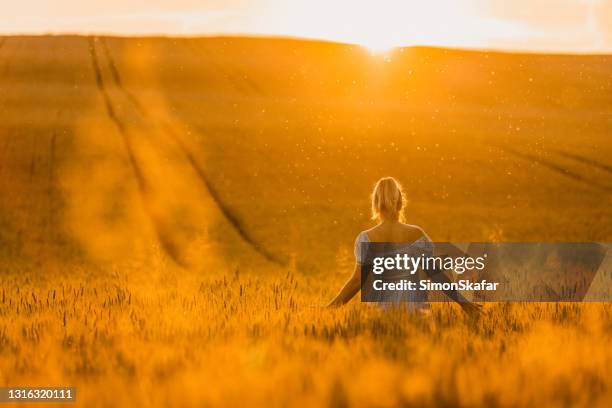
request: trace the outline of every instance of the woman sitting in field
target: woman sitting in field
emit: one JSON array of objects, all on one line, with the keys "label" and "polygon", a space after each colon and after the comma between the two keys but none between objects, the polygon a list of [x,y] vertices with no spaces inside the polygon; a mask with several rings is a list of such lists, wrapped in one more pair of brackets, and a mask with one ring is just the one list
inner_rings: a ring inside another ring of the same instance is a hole
[{"label": "woman sitting in field", "polygon": [[[371,199],[373,219],[379,222],[376,226],[359,234],[355,241],[354,250],[356,262],[353,274],[334,298],[328,305],[332,307],[344,304],[351,300],[360,289],[361,283],[361,267],[364,258],[361,253],[365,243],[375,242],[382,243],[389,243],[394,249],[391,254],[392,256],[396,254],[412,256],[432,256],[435,247],[430,239],[420,227],[403,223],[402,211],[404,206],[404,195],[400,184],[393,177],[381,178],[376,184]],[[404,301],[410,309],[423,309],[428,307],[426,291],[398,291],[394,294],[385,296],[381,301],[384,305],[393,305]],[[470,302],[461,295],[455,291],[449,290],[445,294],[459,304],[465,312],[472,314],[479,312],[480,306]],[[448,277],[441,271],[424,271],[431,279],[440,282],[449,282]]]}]

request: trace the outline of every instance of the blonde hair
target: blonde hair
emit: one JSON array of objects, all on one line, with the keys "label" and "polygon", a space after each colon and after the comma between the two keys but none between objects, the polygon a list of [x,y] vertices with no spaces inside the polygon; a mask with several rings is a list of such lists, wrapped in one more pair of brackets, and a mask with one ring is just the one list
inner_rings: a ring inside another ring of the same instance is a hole
[{"label": "blonde hair", "polygon": [[397,180],[392,177],[383,177],[375,185],[374,189],[371,196],[372,214],[372,219],[381,221],[382,220],[394,220],[402,222],[404,221],[402,210],[404,206],[404,195],[401,184]]}]

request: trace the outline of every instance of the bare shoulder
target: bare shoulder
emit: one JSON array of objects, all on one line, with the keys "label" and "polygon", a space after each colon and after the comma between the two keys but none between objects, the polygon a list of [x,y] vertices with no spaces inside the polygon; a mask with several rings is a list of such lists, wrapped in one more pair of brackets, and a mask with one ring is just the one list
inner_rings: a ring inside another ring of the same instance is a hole
[{"label": "bare shoulder", "polygon": [[424,233],[423,229],[420,227],[416,225],[408,224],[400,223],[402,224],[399,224],[401,228],[407,231],[410,231]]},{"label": "bare shoulder", "polygon": [[423,229],[417,226],[408,224],[394,223],[396,224],[380,224],[365,231],[370,241],[379,242],[412,242],[422,238],[423,237],[429,238],[423,230]]},{"label": "bare shoulder", "polygon": [[364,233],[368,233],[377,231],[380,227],[380,225],[376,225],[368,229],[363,231]]},{"label": "bare shoulder", "polygon": [[422,228],[416,225],[406,224],[400,224],[405,234],[415,240],[420,238],[423,237],[429,238],[425,232]]},{"label": "bare shoulder", "polygon": [[370,241],[376,241],[381,239],[381,235],[383,235],[381,229],[381,225],[377,225],[365,230],[360,233],[360,236],[364,235]]}]

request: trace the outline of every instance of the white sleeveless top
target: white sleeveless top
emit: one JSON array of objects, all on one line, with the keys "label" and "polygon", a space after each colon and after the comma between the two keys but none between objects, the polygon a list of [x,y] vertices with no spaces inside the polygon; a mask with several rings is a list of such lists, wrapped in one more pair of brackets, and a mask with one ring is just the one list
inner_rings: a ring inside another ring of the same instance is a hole
[{"label": "white sleeveless top", "polygon": [[[425,235],[424,235],[415,241],[408,243],[392,243],[392,250],[388,252],[389,257],[396,254],[412,256],[419,256],[423,254],[426,256],[433,256],[433,242]],[[361,265],[362,261],[361,244],[371,242],[366,231],[362,231],[356,238],[354,246],[354,253],[356,262]]]},{"label": "white sleeveless top", "polygon": [[[409,291],[397,291],[392,296],[392,298],[386,297],[385,301],[381,301],[377,303],[380,307],[387,308],[401,306],[410,310],[421,309],[427,309],[430,307],[427,301],[427,293],[422,291],[413,292]],[[405,254],[412,257],[418,257],[422,255],[428,256],[432,256],[434,247],[432,242],[425,234],[415,241],[407,243],[391,243],[389,251],[384,254],[388,256],[394,256],[397,254],[403,255]],[[366,243],[371,242],[366,231],[362,231],[356,238],[354,246],[354,253],[356,262],[360,265],[363,263],[362,250],[362,243]]]}]

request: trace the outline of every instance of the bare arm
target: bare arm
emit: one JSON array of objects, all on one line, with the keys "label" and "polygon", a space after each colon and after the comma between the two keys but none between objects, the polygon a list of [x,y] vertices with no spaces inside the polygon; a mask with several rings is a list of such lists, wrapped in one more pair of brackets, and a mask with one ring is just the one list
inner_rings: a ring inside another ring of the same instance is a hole
[{"label": "bare arm", "polygon": [[342,305],[346,303],[351,300],[360,289],[361,284],[360,280],[361,266],[356,263],[353,272],[351,276],[345,283],[336,296],[328,303],[327,307],[334,307]]}]

